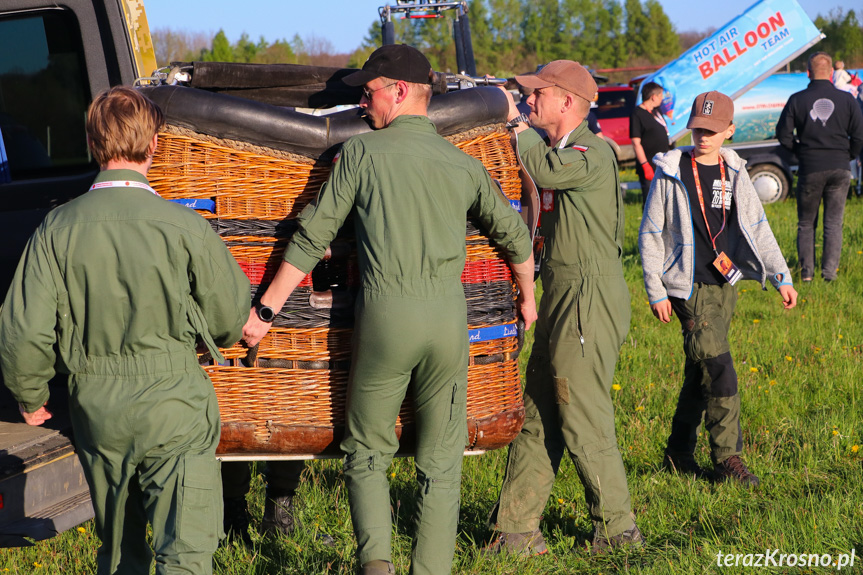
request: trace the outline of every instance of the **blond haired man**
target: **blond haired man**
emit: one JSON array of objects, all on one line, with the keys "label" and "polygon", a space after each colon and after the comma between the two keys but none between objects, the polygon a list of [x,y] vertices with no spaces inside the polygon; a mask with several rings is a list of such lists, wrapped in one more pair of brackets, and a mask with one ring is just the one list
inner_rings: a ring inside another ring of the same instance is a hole
[{"label": "blond haired man", "polygon": [[[216,452],[221,423],[212,383],[198,364],[194,346],[200,337],[218,358],[218,345],[227,346],[239,339],[249,306],[249,281],[207,222],[190,209],[162,200],[146,181],[164,117],[158,107],[132,88],[115,87],[97,96],[89,108],[86,126],[90,149],[102,169],[88,193],[50,213],[30,239],[0,313],[0,358],[5,384],[10,388],[27,423],[39,426],[52,416],[45,406],[49,396],[48,381],[56,374],[69,374],[70,408],[78,455],[87,478],[95,513],[96,532],[102,542],[97,555],[97,574],[148,575],[155,555],[157,575],[212,573],[212,559],[221,531],[221,490]],[[147,542],[147,522],[152,525],[152,550]]]}]

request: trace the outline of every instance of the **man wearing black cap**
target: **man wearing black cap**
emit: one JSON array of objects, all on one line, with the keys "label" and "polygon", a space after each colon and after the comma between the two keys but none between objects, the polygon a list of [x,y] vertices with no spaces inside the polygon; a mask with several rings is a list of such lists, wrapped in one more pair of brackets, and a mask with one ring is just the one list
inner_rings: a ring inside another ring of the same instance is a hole
[{"label": "man wearing black cap", "polygon": [[499,500],[491,515],[491,524],[500,534],[487,551],[534,555],[548,552],[538,525],[565,450],[569,453],[581,480],[594,527],[593,552],[600,552],[610,547],[641,544],[642,538],[632,515],[626,476],[616,440],[613,405],[610,394],[618,354],[630,326],[630,299],[622,268],[624,220],[615,155],[608,145],[591,133],[585,120],[598,88],[590,73],[576,62],[561,60],[551,62],[535,75],[516,76],[517,83],[535,89],[529,98],[530,124],[546,130],[551,146],[544,143],[511,101],[510,118],[517,136],[517,151],[526,170],[542,190],[541,227],[544,240],[541,274],[544,293],[526,376],[524,427],[510,447],[506,473]]},{"label": "man wearing black cap", "polygon": [[[465,445],[468,351],[466,305],[461,278],[466,256],[465,233],[467,211],[477,218],[507,255],[520,291],[517,305],[527,327],[536,319],[531,243],[526,225],[496,188],[482,164],[440,137],[427,117],[432,67],[417,49],[404,45],[387,45],[375,51],[360,70],[344,78],[347,85],[364,86],[360,106],[377,130],[348,139],[315,205],[307,205],[300,217],[301,227],[285,251],[283,264],[260,304],[279,310],[293,289],[316,264],[350,211],[354,210],[362,288],[356,303],[351,376],[346,411],[346,431],[341,447],[345,454],[344,470],[363,575],[395,574],[391,558],[391,509],[386,471],[398,446],[394,426],[408,386],[412,384],[416,424],[416,470],[419,483],[411,573],[445,575],[451,572],[458,516],[462,457]],[[258,342],[270,327],[252,310],[243,337],[250,346]]]}]

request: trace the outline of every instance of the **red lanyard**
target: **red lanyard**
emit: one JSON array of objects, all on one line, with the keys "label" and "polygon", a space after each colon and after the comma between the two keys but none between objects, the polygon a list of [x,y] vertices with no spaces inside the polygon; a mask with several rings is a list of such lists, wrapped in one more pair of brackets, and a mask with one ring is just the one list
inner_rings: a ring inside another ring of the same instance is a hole
[{"label": "red lanyard", "polygon": [[725,195],[725,173],[723,159],[719,157],[719,163],[721,182],[721,206],[723,217],[723,225],[714,237],[711,233],[709,225],[706,215],[705,207],[700,180],[697,169],[697,165],[694,156],[692,156],[692,169],[701,210],[704,219],[708,234],[711,240],[715,254],[719,255],[716,249],[715,240],[722,232],[725,228],[726,222]]}]

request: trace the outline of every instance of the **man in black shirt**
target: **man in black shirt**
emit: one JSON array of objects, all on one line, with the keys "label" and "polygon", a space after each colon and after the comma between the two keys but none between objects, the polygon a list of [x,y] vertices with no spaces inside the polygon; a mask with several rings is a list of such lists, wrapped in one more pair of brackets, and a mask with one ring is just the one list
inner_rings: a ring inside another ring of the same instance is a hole
[{"label": "man in black shirt", "polygon": [[806,89],[791,96],[781,114],[776,129],[776,135],[782,145],[796,154],[799,161],[797,196],[798,223],[797,246],[802,281],[807,282],[813,280],[815,267],[815,234],[820,203],[824,200],[823,249],[821,265],[822,276],[827,282],[836,279],[839,265],[842,243],[844,207],[850,184],[850,162],[859,155],[863,146],[863,115],[851,95],[835,88],[831,83],[832,67],[831,57],[822,51],[810,56],[808,65],[811,81]]},{"label": "man in black shirt", "polygon": [[630,136],[636,157],[636,167],[642,191],[642,204],[644,204],[654,175],[655,165],[653,161],[655,154],[667,152],[669,148],[668,133],[666,124],[659,110],[663,97],[663,87],[653,82],[648,82],[642,89],[642,103],[634,108],[630,121]]}]

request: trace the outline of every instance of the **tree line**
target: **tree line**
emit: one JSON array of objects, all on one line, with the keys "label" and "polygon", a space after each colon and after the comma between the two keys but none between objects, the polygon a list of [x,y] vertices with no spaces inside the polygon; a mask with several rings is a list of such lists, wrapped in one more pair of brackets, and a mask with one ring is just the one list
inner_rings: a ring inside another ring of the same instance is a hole
[{"label": "tree line", "polygon": [[[478,72],[507,77],[534,70],[537,65],[556,59],[576,60],[595,69],[644,66],[661,66],[716,30],[678,32],[657,0],[473,0],[468,3],[472,42]],[[215,36],[156,28],[152,34],[158,62],[163,65],[173,61],[218,61],[260,63],[291,63],[330,66],[360,67],[371,52],[381,44],[380,23],[376,18],[369,26],[362,44],[350,54],[338,54],[329,40],[313,36],[268,41],[262,37],[255,43],[245,34],[232,44],[221,29]],[[414,45],[425,53],[436,70],[457,71],[452,30],[455,12],[447,11],[438,19],[394,19],[396,42]],[[815,24],[828,37],[790,64],[792,69],[803,70],[810,52],[822,50],[845,62],[848,68],[863,67],[863,28],[854,10],[844,11],[840,9],[816,18]]]}]

